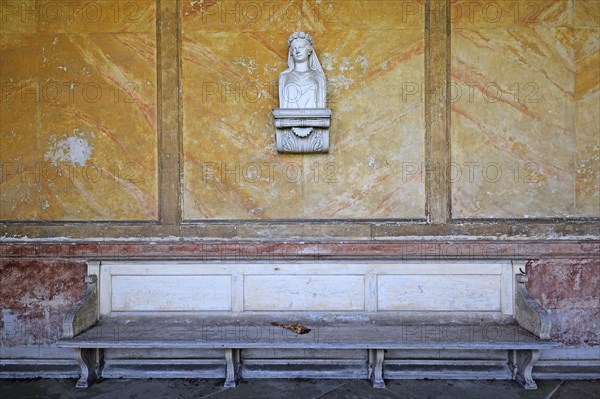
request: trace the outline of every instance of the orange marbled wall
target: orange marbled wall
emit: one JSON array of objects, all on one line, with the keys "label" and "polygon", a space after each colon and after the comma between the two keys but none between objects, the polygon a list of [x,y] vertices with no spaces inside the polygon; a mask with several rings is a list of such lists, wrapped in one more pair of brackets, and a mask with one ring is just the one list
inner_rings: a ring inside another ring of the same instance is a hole
[{"label": "orange marbled wall", "polygon": [[0,220],[155,220],[158,214],[157,195],[157,90],[156,67],[156,2],[152,0],[126,0],[64,2],[45,0],[15,1],[3,0],[0,4],[0,80],[2,89],[0,107]]},{"label": "orange marbled wall", "polygon": [[[423,2],[375,1],[184,1],[182,5],[183,174],[184,219],[340,218],[424,218],[424,181],[416,171],[424,161],[424,107],[421,96],[424,72]],[[287,68],[287,37],[296,29],[308,32],[315,38],[315,48],[327,76],[329,88],[327,104],[333,111],[329,154],[278,154],[275,147],[275,133],[271,109],[278,107],[277,82],[279,73]]]},{"label": "orange marbled wall", "polygon": [[600,216],[600,52],[600,2],[595,0],[501,1],[452,1],[452,55],[451,66],[452,88],[452,185],[453,217],[458,218],[474,218]]}]

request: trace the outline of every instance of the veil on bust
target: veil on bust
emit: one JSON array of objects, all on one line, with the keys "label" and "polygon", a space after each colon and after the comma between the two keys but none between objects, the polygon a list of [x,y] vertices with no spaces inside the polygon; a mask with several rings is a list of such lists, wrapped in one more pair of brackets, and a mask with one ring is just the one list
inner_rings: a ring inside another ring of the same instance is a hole
[{"label": "veil on bust", "polygon": [[316,96],[315,100],[316,108],[326,108],[326,81],[325,74],[315,51],[312,39],[309,35],[302,32],[294,32],[288,40],[288,68],[280,74],[279,83],[279,90],[280,108],[291,108],[286,100],[288,96],[286,94],[284,81],[286,76],[294,71],[295,65],[294,59],[289,48],[293,40],[300,39],[307,40],[311,45],[312,51],[308,59],[308,66],[310,70],[314,72],[317,80],[318,86],[316,90]]}]

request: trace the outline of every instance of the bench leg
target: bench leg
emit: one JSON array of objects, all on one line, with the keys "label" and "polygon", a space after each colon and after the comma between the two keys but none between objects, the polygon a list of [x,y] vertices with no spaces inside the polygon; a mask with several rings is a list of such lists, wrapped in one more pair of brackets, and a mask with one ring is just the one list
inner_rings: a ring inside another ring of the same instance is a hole
[{"label": "bench leg", "polygon": [[236,387],[240,379],[240,368],[241,364],[240,359],[240,349],[225,349],[226,367],[227,365],[226,374],[226,379],[223,387]]},{"label": "bench leg", "polygon": [[537,389],[537,385],[532,377],[532,371],[533,367],[538,360],[541,354],[539,350],[512,350],[511,366],[513,370],[513,378],[522,386],[526,389]]},{"label": "bench leg", "polygon": [[385,388],[385,383],[383,379],[383,373],[384,349],[368,349],[368,362],[369,360],[368,369],[368,374],[370,379],[372,383],[373,388]]},{"label": "bench leg", "polygon": [[76,350],[76,359],[80,368],[80,377],[76,384],[76,388],[87,388],[92,383],[96,381],[100,378],[101,369],[103,364],[103,349],[98,349],[81,348]]}]

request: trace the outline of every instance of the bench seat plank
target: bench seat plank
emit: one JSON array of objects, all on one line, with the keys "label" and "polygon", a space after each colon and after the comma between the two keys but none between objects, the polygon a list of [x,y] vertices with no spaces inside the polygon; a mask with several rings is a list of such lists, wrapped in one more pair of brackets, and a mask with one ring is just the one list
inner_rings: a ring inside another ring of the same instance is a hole
[{"label": "bench seat plank", "polygon": [[300,323],[312,330],[307,334],[298,334],[278,326],[273,326],[267,320],[242,319],[227,323],[206,321],[206,319],[194,319],[175,317],[146,317],[140,318],[113,317],[104,319],[91,328],[73,338],[64,338],[58,342],[58,346],[76,348],[122,348],[135,349],[158,348],[172,349],[176,348],[195,349],[235,348],[240,349],[256,348],[349,349],[486,349],[511,350],[542,349],[556,347],[558,343],[542,340],[516,324],[401,324],[389,325],[358,323],[329,323],[305,321]]}]

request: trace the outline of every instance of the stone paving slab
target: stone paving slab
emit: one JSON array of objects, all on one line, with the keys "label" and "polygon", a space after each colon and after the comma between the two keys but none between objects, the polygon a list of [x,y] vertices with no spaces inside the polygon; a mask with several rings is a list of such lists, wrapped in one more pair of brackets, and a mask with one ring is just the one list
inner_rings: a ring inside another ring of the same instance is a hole
[{"label": "stone paving slab", "polygon": [[193,399],[200,398],[223,399],[349,399],[440,399],[448,398],[469,399],[600,399],[600,380],[586,381],[538,380],[538,390],[524,390],[513,381],[479,380],[388,380],[386,389],[373,389],[367,380],[283,379],[259,379],[243,380],[237,388],[230,389],[222,387],[223,379],[109,379],[93,385],[87,389],[78,389],[74,387],[76,379],[0,379],[0,399],[7,399]]}]

